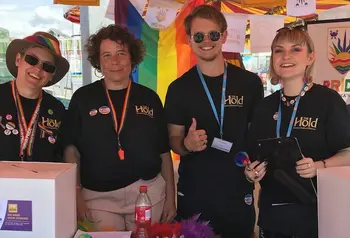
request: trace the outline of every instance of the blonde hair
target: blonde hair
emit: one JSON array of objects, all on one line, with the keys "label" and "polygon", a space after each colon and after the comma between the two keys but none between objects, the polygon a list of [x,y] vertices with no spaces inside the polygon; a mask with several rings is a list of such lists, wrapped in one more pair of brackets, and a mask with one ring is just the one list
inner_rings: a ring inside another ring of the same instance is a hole
[{"label": "blonde hair", "polygon": [[227,22],[225,17],[221,11],[212,6],[204,4],[202,4],[193,9],[191,13],[185,18],[184,23],[186,34],[191,37],[191,33],[192,21],[196,18],[200,18],[210,20],[217,24],[220,28],[221,33],[225,32],[227,29]]},{"label": "blonde hair", "polygon": [[[278,76],[273,68],[273,50],[279,42],[283,41],[287,41],[291,42],[295,44],[306,45],[308,50],[309,55],[310,54],[315,51],[314,50],[314,44],[311,38],[307,32],[301,29],[284,27],[277,31],[277,34],[274,39],[271,45],[271,55],[269,69],[269,75],[271,79],[276,79],[280,77]],[[307,67],[305,74],[306,77],[310,77],[314,63],[314,61],[312,64]]]}]

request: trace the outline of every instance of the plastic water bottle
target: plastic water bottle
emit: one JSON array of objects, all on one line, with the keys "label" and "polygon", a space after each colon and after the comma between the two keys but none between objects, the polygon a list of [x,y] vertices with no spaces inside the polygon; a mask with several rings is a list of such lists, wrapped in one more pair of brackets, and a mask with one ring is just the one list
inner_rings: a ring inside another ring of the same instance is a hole
[{"label": "plastic water bottle", "polygon": [[149,197],[147,193],[147,186],[140,186],[140,193],[136,201],[135,208],[135,223],[137,228],[135,236],[137,238],[148,238],[149,236],[148,232],[149,228],[151,225],[151,202]]}]

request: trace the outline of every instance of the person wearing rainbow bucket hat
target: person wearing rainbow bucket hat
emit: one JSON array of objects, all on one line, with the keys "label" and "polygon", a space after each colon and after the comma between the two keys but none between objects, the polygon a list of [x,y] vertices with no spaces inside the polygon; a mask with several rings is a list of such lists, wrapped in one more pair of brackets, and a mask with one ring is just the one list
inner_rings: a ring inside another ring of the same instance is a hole
[{"label": "person wearing rainbow bucket hat", "polygon": [[15,39],[9,45],[6,52],[6,62],[9,72],[14,76],[13,80],[0,85],[0,101],[7,102],[0,105],[0,144],[2,145],[0,149],[0,161],[26,161],[49,162],[61,161],[62,156],[62,152],[59,140],[59,128],[65,112],[64,105],[58,100],[43,90],[43,87],[51,86],[58,82],[65,76],[69,69],[69,64],[67,60],[62,57],[59,46],[59,41],[53,36],[48,33],[42,32],[37,32],[32,35],[28,36],[23,39]]}]

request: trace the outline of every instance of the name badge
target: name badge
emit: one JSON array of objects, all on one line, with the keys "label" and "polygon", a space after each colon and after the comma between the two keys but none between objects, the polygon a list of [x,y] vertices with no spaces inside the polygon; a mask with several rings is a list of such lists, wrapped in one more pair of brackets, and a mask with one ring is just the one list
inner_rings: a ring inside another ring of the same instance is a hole
[{"label": "name badge", "polygon": [[229,153],[231,149],[233,144],[231,142],[220,139],[215,137],[214,139],[211,147],[225,152]]}]

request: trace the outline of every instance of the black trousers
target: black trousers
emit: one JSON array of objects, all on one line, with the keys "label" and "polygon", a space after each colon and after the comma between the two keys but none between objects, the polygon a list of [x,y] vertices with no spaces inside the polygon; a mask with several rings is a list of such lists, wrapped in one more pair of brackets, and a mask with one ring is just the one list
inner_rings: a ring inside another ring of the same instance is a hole
[{"label": "black trousers", "polygon": [[178,196],[178,201],[177,220],[187,219],[197,214],[200,214],[200,220],[205,221],[210,221],[209,225],[213,228],[214,232],[222,238],[252,238],[253,233],[254,231],[255,217],[254,200],[251,204],[247,203],[243,195],[240,199],[234,200],[226,200],[213,196],[210,198],[203,199],[203,197],[197,196],[188,196],[188,194],[184,196]]},{"label": "black trousers", "polygon": [[291,205],[281,206],[263,206],[260,204],[258,225],[262,230],[264,236],[261,235],[261,237],[292,238],[317,238],[318,229],[317,218],[317,205],[309,206],[296,203]]}]

